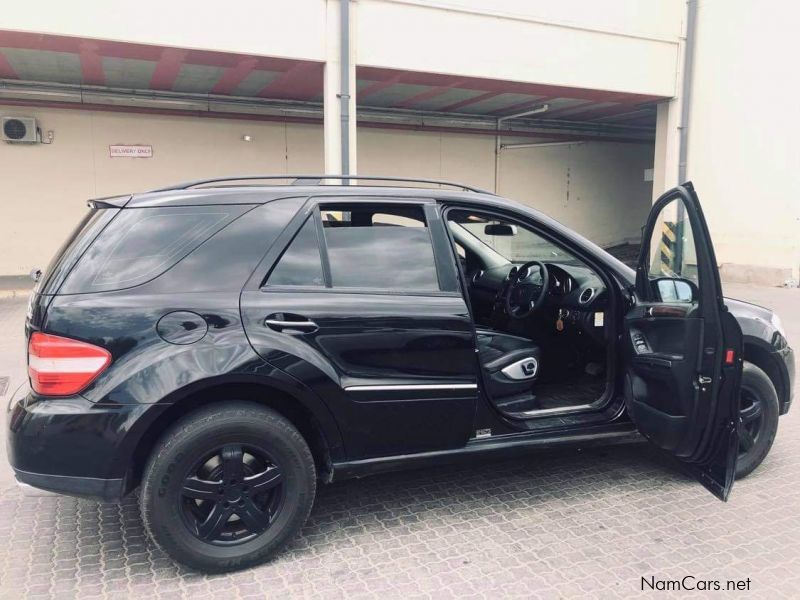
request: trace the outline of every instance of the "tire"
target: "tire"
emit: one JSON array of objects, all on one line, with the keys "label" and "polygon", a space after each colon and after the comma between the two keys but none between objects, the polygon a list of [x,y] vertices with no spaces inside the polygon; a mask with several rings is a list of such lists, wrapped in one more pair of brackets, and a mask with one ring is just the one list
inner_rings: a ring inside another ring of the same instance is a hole
[{"label": "tire", "polygon": [[202,572],[222,572],[244,568],[263,561],[277,552],[298,533],[310,514],[316,491],[316,476],[313,458],[306,441],[288,420],[273,410],[246,402],[228,402],[200,409],[181,419],[164,434],[151,453],[144,472],[140,501],[143,521],[147,532],[159,547],[177,562]]},{"label": "tire", "polygon": [[[754,471],[763,461],[771,449],[777,432],[779,415],[779,400],[774,386],[767,374],[753,363],[744,362],[741,385],[742,389],[741,407],[742,411],[742,428],[740,432],[740,450],[736,470],[736,479],[745,477]],[[756,418],[749,417],[756,413],[760,413]],[[755,409],[756,405],[760,406],[760,410]]]}]

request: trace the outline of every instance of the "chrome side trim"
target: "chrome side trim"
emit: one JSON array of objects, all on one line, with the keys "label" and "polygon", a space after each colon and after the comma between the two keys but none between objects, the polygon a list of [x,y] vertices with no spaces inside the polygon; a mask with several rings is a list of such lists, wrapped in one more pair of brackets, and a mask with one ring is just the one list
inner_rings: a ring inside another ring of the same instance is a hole
[{"label": "chrome side trim", "polygon": [[302,328],[306,329],[311,328],[316,328],[317,324],[311,320],[303,321],[290,321],[271,319],[265,319],[265,325],[270,326],[286,328],[293,328],[298,329]]},{"label": "chrome side trim", "polygon": [[528,418],[549,415],[560,414],[564,415],[582,412],[595,408],[594,404],[582,404],[569,407],[563,407],[544,409],[536,409],[512,413],[514,418]]},{"label": "chrome side trim", "polygon": [[413,391],[416,390],[443,390],[466,389],[477,389],[477,384],[464,384],[406,384],[384,385],[358,385],[344,387],[345,391],[384,391],[407,390]]}]

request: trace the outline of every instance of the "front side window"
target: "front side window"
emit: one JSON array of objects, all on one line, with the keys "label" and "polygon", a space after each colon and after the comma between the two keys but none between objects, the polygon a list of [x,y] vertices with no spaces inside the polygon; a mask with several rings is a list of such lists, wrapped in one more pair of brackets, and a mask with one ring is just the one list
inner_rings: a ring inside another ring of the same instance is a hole
[{"label": "front side window", "polygon": [[321,207],[321,214],[325,241],[331,274],[331,287],[336,288],[356,288],[403,292],[419,291],[424,292],[439,291],[439,286],[430,233],[421,207],[400,205],[338,205]]},{"label": "front side window", "polygon": [[696,252],[693,233],[686,208],[681,199],[674,199],[667,203],[659,213],[649,241],[648,266],[648,277],[652,289],[656,290],[659,299],[664,302],[691,302],[695,295],[694,291],[699,285]]}]

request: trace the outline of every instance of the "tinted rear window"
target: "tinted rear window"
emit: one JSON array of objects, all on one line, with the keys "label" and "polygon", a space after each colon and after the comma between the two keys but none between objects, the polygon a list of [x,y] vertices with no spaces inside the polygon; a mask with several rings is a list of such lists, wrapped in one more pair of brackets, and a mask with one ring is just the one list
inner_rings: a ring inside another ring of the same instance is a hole
[{"label": "tinted rear window", "polygon": [[60,292],[66,294],[107,291],[127,288],[142,284],[162,274],[245,210],[244,206],[207,206],[201,207],[148,208],[144,209],[124,209],[98,237],[69,276]]},{"label": "tinted rear window", "polygon": [[35,287],[35,291],[45,294],[55,294],[69,271],[86,248],[97,235],[119,211],[119,209],[101,209],[91,208],[76,226],[68,237],[59,248],[44,271]]}]

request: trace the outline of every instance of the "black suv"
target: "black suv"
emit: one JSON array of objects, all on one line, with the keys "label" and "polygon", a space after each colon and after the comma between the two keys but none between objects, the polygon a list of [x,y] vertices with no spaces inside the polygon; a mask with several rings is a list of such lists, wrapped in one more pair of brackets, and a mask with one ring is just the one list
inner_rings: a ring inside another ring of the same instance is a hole
[{"label": "black suv", "polygon": [[710,236],[696,194],[688,182],[658,199],[645,226],[643,249],[635,272],[584,238],[532,208],[463,186],[380,186],[363,177],[354,185],[324,185],[328,180],[301,177],[292,185],[280,185],[267,176],[195,182],[153,192],[90,202],[90,211],[41,277],[32,295],[26,322],[29,383],[15,393],[8,408],[8,457],[21,484],[72,495],[118,500],[139,486],[143,519],[152,538],[176,560],[201,570],[218,571],[254,564],[280,549],[302,526],[312,508],[317,483],[401,468],[498,455],[568,443],[618,442],[643,436],[684,463],[718,498],[726,499],[735,478],[751,472],[769,452],[780,415],[790,407],[795,364],[778,317],[767,309],[723,298]]}]

